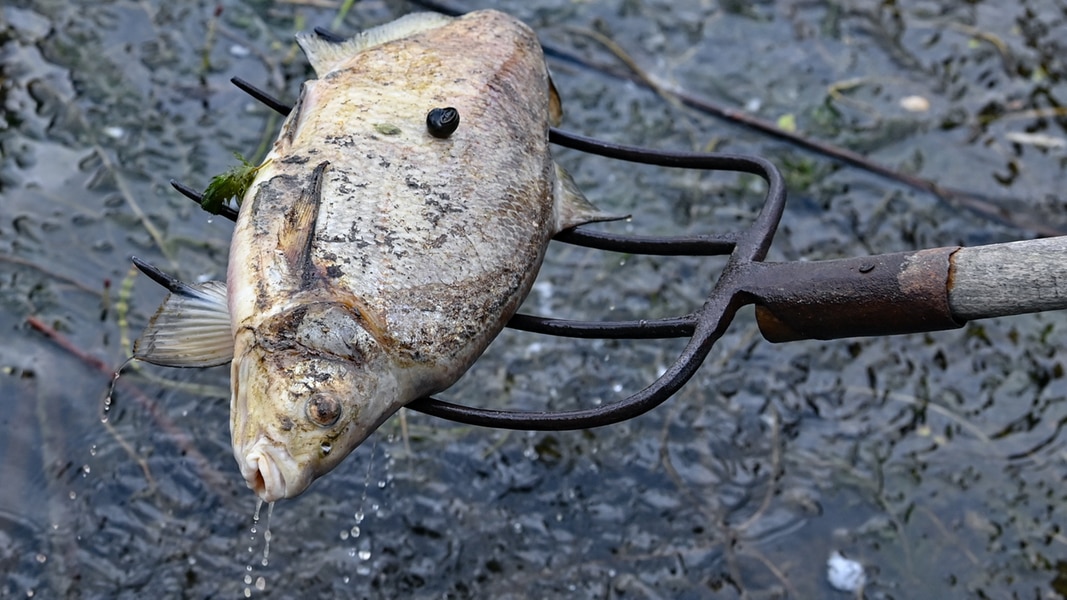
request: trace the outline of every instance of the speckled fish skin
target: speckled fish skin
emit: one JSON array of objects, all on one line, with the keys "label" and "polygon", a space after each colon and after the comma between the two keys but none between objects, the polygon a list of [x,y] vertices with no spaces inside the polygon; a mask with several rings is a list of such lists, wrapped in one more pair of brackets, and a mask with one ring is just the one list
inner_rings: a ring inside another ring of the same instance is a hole
[{"label": "speckled fish skin", "polygon": [[[567,224],[560,205],[563,185],[550,155],[547,139],[552,99],[546,65],[535,34],[524,24],[498,11],[480,11],[359,52],[305,83],[297,104],[243,202],[232,241],[228,279],[230,317],[234,333],[231,422],[234,453],[249,486],[266,502],[296,495],[339,462],[402,405],[450,386],[467,370],[513,314],[530,289],[550,238]],[[426,115],[432,108],[452,106],[459,110],[461,125],[448,139],[437,139],[427,132]]]}]

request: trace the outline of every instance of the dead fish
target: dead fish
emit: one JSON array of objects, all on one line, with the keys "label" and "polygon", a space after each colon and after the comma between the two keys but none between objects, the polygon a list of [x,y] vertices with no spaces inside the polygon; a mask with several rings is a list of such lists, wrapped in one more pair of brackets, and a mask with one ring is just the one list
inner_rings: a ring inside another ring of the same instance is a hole
[{"label": "dead fish", "polygon": [[549,154],[548,128],[560,120],[560,105],[535,33],[516,19],[491,9],[453,18],[431,13],[412,14],[338,44],[303,34],[297,38],[318,78],[304,82],[298,101],[243,200],[231,244],[227,281],[185,286],[167,298],[140,339],[135,353],[143,360],[169,366],[204,366],[232,361],[231,435],[234,453],[247,484],[266,502],[295,496],[335,466],[398,409],[413,400],[448,388],[470,367],[518,308],[532,286],[550,239],[560,231],[587,222],[617,218],[593,208]]}]

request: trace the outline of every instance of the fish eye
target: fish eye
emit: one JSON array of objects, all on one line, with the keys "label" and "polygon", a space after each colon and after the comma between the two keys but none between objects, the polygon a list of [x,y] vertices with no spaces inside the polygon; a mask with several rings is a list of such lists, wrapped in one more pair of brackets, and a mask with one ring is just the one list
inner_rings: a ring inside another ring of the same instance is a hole
[{"label": "fish eye", "polygon": [[428,131],[432,136],[442,139],[448,138],[458,128],[460,121],[460,116],[458,110],[452,107],[436,108],[429,111],[426,118],[426,122]]},{"label": "fish eye", "polygon": [[328,427],[336,423],[340,416],[341,412],[341,405],[335,398],[320,394],[316,394],[307,400],[306,411],[307,417],[315,424],[322,427]]}]

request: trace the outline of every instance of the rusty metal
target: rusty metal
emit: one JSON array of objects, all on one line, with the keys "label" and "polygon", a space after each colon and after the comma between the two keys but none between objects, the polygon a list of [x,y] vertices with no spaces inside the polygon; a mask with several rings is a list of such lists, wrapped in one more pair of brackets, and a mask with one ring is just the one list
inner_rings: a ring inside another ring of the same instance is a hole
[{"label": "rusty metal", "polygon": [[756,306],[756,314],[761,333],[770,342],[782,342],[810,339],[830,340],[848,337],[902,334],[958,328],[964,324],[954,317],[948,301],[948,287],[951,256],[959,247],[947,247],[927,250],[816,262],[754,263],[749,266],[749,278],[753,282],[748,289]]},{"label": "rusty metal", "polygon": [[[622,400],[588,408],[560,412],[489,410],[427,397],[407,405],[414,410],[468,424],[524,430],[570,430],[607,425],[629,419],[649,411],[673,395],[694,375],[716,341],[722,336],[740,307],[754,303],[762,333],[773,342],[940,330],[962,326],[963,322],[953,317],[948,304],[950,258],[956,247],[818,262],[763,263],[784,209],[786,192],[780,171],[766,159],[752,156],[669,152],[612,144],[552,128],[549,141],[577,150],[624,161],[676,168],[734,171],[756,174],[768,183],[764,206],[744,231],[714,235],[653,237],[624,235],[577,228],[558,234],[557,241],[619,252],[658,255],[730,256],[702,307],[688,314],[667,319],[627,321],[576,321],[517,314],[507,325],[512,328],[564,337],[614,339],[691,338],[681,353],[659,378],[638,392]],[[234,84],[279,113],[288,114],[290,107],[248,83],[234,78]],[[171,182],[180,193],[199,203],[200,194],[188,186]],[[237,209],[224,205],[218,214],[236,220]]]}]

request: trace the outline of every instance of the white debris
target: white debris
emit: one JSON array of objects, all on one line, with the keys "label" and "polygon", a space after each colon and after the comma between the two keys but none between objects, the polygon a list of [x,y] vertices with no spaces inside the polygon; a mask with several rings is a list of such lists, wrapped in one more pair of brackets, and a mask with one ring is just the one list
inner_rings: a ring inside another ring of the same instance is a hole
[{"label": "white debris", "polygon": [[120,139],[125,136],[125,132],[124,128],[116,126],[109,126],[102,129],[103,133],[107,136],[113,139]]},{"label": "white debris", "polygon": [[845,592],[858,592],[866,583],[866,577],[862,563],[846,558],[836,550],[831,553],[827,563],[827,577],[830,584],[834,589]]},{"label": "white debris", "polygon": [[901,107],[910,112],[924,112],[930,110],[930,104],[929,100],[922,96],[916,95],[912,95],[901,98],[899,102]]},{"label": "white debris", "polygon": [[1045,149],[1067,147],[1067,139],[1050,135],[1038,133],[1031,133],[1014,131],[1005,133],[1005,138],[1014,143],[1025,145],[1030,145]]},{"label": "white debris", "polygon": [[229,52],[233,57],[243,58],[249,56],[251,53],[250,49],[242,45],[238,44],[232,44],[229,48]]}]

